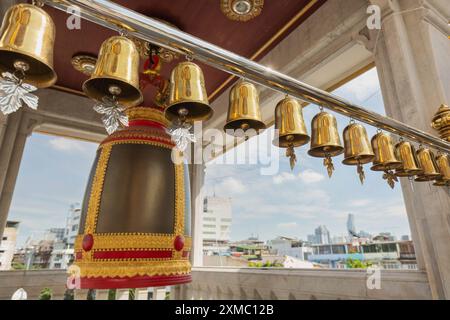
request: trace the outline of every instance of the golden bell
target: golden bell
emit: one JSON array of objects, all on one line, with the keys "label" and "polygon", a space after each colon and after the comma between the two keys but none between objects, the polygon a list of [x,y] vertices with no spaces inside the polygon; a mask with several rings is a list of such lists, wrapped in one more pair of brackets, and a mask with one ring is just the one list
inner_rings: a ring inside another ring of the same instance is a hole
[{"label": "golden bell", "polygon": [[438,170],[433,153],[427,148],[420,148],[417,152],[417,158],[420,165],[424,172],[422,174],[418,175],[415,181],[420,182],[424,182],[433,180],[437,180],[441,178],[441,175]]},{"label": "golden bell", "polygon": [[346,165],[356,165],[359,176],[362,184],[364,182],[365,176],[364,170],[362,165],[367,163],[372,162],[375,156],[372,150],[371,145],[368,138],[366,130],[361,124],[352,123],[345,128],[343,133],[344,143],[344,159],[342,163]]},{"label": "golden bell", "polygon": [[442,103],[437,112],[434,116],[431,124],[434,129],[438,131],[441,138],[445,140],[450,142],[450,107]]},{"label": "golden bell", "polygon": [[170,94],[168,106],[165,112],[166,118],[172,121],[178,118],[182,118],[190,122],[205,120],[209,119],[212,115],[213,111],[209,104],[205,84],[203,73],[200,67],[194,63],[187,61],[178,64],[172,71],[170,81]]},{"label": "golden bell", "polygon": [[441,177],[435,181],[434,185],[439,186],[446,186],[450,185],[450,158],[448,154],[442,154],[437,156],[436,161],[437,166],[441,175]]},{"label": "golden bell", "polygon": [[241,129],[244,131],[251,129],[258,131],[267,128],[261,119],[261,115],[259,103],[259,95],[257,89],[252,83],[245,81],[240,81],[230,90],[229,106],[226,125],[224,126],[224,130],[234,130]]},{"label": "golden bell", "polygon": [[139,53],[133,41],[123,36],[114,36],[104,41],[101,47],[95,69],[90,79],[84,82],[83,89],[87,96],[96,100],[101,101],[104,96],[114,96],[120,104],[130,107],[139,104],[143,99],[142,93],[139,89]]},{"label": "golden bell", "polygon": [[324,165],[327,169],[329,177],[331,177],[334,170],[334,166],[331,157],[339,155],[344,152],[344,148],[342,145],[338,130],[336,118],[332,114],[325,112],[321,112],[312,119],[312,126],[311,145],[308,154],[313,157],[324,158]]},{"label": "golden bell", "polygon": [[402,167],[402,162],[398,160],[395,154],[395,150],[393,145],[391,136],[388,134],[383,132],[379,132],[372,138],[371,143],[375,156],[371,170],[376,171],[386,171],[396,169]]},{"label": "golden bell", "polygon": [[411,177],[417,175],[423,174],[423,170],[420,167],[416,155],[415,149],[411,143],[405,141],[401,141],[395,147],[397,158],[402,162],[402,166],[395,170],[395,175],[399,177]]},{"label": "golden bell", "polygon": [[273,141],[273,145],[285,148],[291,146],[298,147],[307,144],[310,140],[303,117],[302,107],[296,99],[290,98],[285,98],[278,103],[275,109],[275,129],[278,130],[278,134]]},{"label": "golden bell", "polygon": [[294,148],[300,146],[307,144],[310,140],[303,117],[302,107],[296,99],[286,97],[278,103],[275,109],[275,137],[273,141],[273,145],[283,148],[287,148],[286,152],[286,156],[290,158],[290,164],[292,170],[295,167],[296,159]]},{"label": "golden bell", "polygon": [[13,73],[17,70],[22,70],[25,74],[25,82],[29,83],[39,88],[48,87],[56,83],[57,77],[53,67],[53,52],[55,36],[55,26],[50,16],[42,9],[30,4],[18,4],[9,8],[5,15],[0,31],[0,72],[8,72]]}]

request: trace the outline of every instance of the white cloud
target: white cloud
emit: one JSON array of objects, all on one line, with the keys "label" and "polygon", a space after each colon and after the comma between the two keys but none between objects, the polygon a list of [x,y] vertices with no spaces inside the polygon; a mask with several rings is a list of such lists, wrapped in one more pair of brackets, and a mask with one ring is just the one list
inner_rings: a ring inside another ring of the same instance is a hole
[{"label": "white cloud", "polygon": [[277,227],[280,228],[285,229],[289,229],[298,227],[298,224],[295,222],[289,222],[285,223],[281,223],[277,224]]},{"label": "white cloud", "polygon": [[350,95],[356,97],[360,102],[365,100],[379,90],[379,81],[377,73],[375,68],[369,71],[355,79],[349,82],[339,90],[343,93],[339,94],[345,96]]},{"label": "white cloud", "polygon": [[353,199],[355,200],[351,200],[349,204],[352,207],[364,207],[369,205],[370,203],[371,205],[372,200],[368,199]]},{"label": "white cloud", "polygon": [[91,154],[93,144],[76,140],[66,138],[58,137],[49,141],[50,146],[54,149],[60,151],[70,153],[87,153]]},{"label": "white cloud", "polygon": [[307,184],[310,184],[319,182],[325,179],[325,176],[322,174],[315,171],[311,169],[307,169],[299,174],[299,177],[301,181]]},{"label": "white cloud", "polygon": [[231,177],[226,178],[216,185],[216,190],[218,194],[223,195],[237,194],[241,194],[247,191],[247,187],[239,180],[235,178]]},{"label": "white cloud", "polygon": [[282,173],[273,177],[273,183],[276,184],[282,184],[288,181],[292,181],[297,179],[297,177],[293,174],[289,172],[282,172]]}]

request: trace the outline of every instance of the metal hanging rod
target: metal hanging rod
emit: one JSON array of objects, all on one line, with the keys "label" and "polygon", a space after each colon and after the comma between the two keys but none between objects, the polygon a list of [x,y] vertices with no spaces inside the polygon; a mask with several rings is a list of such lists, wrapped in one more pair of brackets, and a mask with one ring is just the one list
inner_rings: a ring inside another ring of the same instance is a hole
[{"label": "metal hanging rod", "polygon": [[184,55],[190,56],[216,68],[239,77],[244,77],[248,80],[267,87],[282,93],[287,94],[309,103],[320,105],[336,112],[419,143],[424,144],[444,152],[450,153],[450,143],[406,124],[363,108],[337,96],[316,88],[229,51],[176,29],[161,22],[143,15],[107,0],[44,0],[45,4],[68,13],[78,15],[85,19],[108,28],[149,42]]}]

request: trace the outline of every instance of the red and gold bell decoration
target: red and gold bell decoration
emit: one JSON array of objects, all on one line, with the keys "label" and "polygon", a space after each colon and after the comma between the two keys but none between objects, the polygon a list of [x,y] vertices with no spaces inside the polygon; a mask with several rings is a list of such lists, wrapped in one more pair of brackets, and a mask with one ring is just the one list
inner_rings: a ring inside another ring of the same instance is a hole
[{"label": "red and gold bell decoration", "polygon": [[345,151],[342,145],[338,129],[336,118],[332,114],[322,111],[312,119],[311,132],[312,130],[311,139],[311,145],[308,154],[313,157],[324,158],[324,165],[327,169],[328,175],[331,179],[334,169],[332,158],[341,154]]},{"label": "red and gold bell decoration", "polygon": [[361,183],[363,184],[365,179],[365,175],[363,165],[372,162],[375,157],[365,128],[360,124],[359,124],[353,122],[345,128],[343,133],[344,143],[344,157],[343,164],[348,165],[357,166],[357,170]]},{"label": "red and gold bell decoration", "polygon": [[416,153],[418,161],[420,166],[423,170],[423,173],[418,175],[414,181],[421,182],[425,182],[434,180],[438,180],[441,178],[441,174],[439,173],[433,152],[430,149],[421,147]]},{"label": "red and gold bell decoration", "polygon": [[229,105],[227,119],[224,130],[234,136],[241,136],[241,133],[252,129],[256,131],[256,133],[266,128],[265,124],[262,120],[259,102],[259,95],[255,86],[250,82],[241,80],[230,90],[229,101]]},{"label": "red and gold bell decoration", "polygon": [[183,122],[185,121],[190,122],[207,120],[213,115],[213,111],[209,104],[205,84],[203,72],[197,64],[189,61],[179,63],[172,71],[170,79],[170,95],[167,109],[165,111],[165,117],[171,121],[179,119]]},{"label": "red and gold bell decoration", "polygon": [[283,148],[286,148],[286,156],[289,157],[291,170],[293,169],[297,160],[295,154],[294,147],[298,147],[307,144],[310,140],[306,127],[303,116],[302,106],[300,104],[296,99],[287,97],[278,103],[275,109],[275,136],[273,141],[273,145]]},{"label": "red and gold bell decoration", "polygon": [[402,162],[402,166],[395,170],[395,175],[399,177],[411,177],[423,174],[423,170],[420,167],[416,155],[416,151],[414,147],[410,142],[404,141],[400,141],[395,147],[397,158]]},{"label": "red and gold bell decoration", "polygon": [[55,37],[55,26],[50,16],[43,10],[35,5],[27,4],[18,4],[9,8],[4,17],[2,25],[0,29],[0,74],[4,72],[15,73],[19,71],[23,73],[24,81],[33,85],[39,88],[49,87],[55,83],[57,79],[56,73],[53,68],[53,53]]},{"label": "red and gold bell decoration", "polygon": [[436,157],[436,163],[438,168],[441,175],[441,177],[436,180],[434,184],[436,186],[450,186],[450,158],[448,154],[441,154]]},{"label": "red and gold bell decoration", "polygon": [[[187,165],[177,159],[181,155],[173,150],[174,144],[165,129],[168,124],[162,109],[145,107],[128,108],[129,127],[117,131],[109,136],[100,144],[89,180],[82,209],[81,228],[75,243],[75,265],[80,268],[80,288],[131,288],[172,285],[191,282],[189,256],[191,251],[189,178]],[[172,161],[172,152],[177,161]]]},{"label": "red and gold bell decoration", "polygon": [[394,188],[396,182],[398,182],[398,179],[395,174],[392,170],[402,167],[402,162],[398,160],[396,156],[394,147],[391,136],[388,134],[380,131],[372,138],[371,143],[375,156],[371,170],[376,171],[384,171],[383,179],[385,179],[390,187]]},{"label": "red and gold bell decoration", "polygon": [[142,102],[143,98],[142,94],[139,88],[139,69],[140,56],[135,44],[133,41],[123,36],[113,36],[102,43],[95,69],[90,78],[83,85],[83,90],[87,96],[97,101],[101,101],[106,97],[112,97],[119,103],[124,106],[130,107],[135,106]]}]

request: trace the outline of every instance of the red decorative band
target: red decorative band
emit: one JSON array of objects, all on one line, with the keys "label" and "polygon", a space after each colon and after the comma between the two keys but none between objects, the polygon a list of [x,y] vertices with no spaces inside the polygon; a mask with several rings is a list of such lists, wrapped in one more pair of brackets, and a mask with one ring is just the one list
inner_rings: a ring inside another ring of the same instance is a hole
[{"label": "red decorative band", "polygon": [[138,126],[155,127],[155,128],[164,129],[165,127],[164,125],[158,122],[149,120],[132,120],[130,121],[129,122],[129,127]]},{"label": "red decorative band", "polygon": [[94,259],[138,259],[159,258],[172,258],[172,250],[125,250],[123,251],[96,251],[92,254]]},{"label": "red decorative band", "polygon": [[110,277],[95,277],[89,278],[85,277],[81,277],[80,282],[80,289],[96,289],[135,288],[158,287],[175,285],[179,284],[188,283],[192,281],[191,274],[186,275],[158,276],[143,276],[125,277],[121,278],[117,277],[114,278]]},{"label": "red decorative band", "polygon": [[189,258],[190,252],[188,251],[183,251],[182,256],[184,258]]},{"label": "red decorative band", "polygon": [[82,258],[82,252],[76,252],[75,255],[76,260],[81,260]]}]

